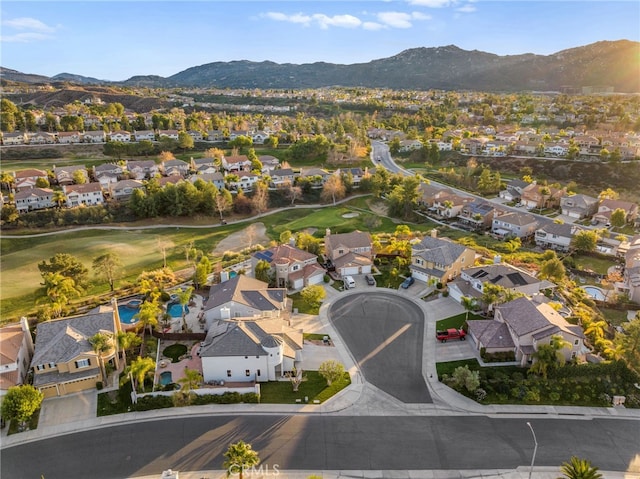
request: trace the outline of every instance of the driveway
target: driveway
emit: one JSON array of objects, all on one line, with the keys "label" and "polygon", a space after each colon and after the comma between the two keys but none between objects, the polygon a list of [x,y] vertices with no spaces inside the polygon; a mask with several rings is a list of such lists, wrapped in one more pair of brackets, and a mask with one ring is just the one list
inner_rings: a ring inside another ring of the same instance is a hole
[{"label": "driveway", "polygon": [[432,401],[422,373],[422,362],[424,327],[424,316],[420,307],[411,301],[394,294],[383,293],[378,290],[374,294],[364,293],[357,293],[342,297],[331,305],[328,315],[331,322],[337,330],[355,359],[366,380],[387,393],[406,403],[431,403]]},{"label": "driveway", "polygon": [[97,390],[91,390],[66,396],[45,399],[42,404],[39,420],[39,427],[48,427],[90,419],[95,419],[97,414]]}]

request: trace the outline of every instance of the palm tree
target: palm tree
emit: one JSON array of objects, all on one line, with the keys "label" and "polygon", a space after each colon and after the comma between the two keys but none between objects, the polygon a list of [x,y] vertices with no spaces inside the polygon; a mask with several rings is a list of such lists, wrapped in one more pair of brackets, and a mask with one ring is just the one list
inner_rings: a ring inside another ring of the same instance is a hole
[{"label": "palm tree", "polygon": [[5,186],[7,191],[11,192],[11,187],[15,180],[14,176],[11,173],[7,172],[2,172],[0,175],[0,183],[4,186]]},{"label": "palm tree", "polygon": [[598,321],[593,321],[588,324],[584,331],[585,335],[592,335],[592,336],[596,342],[599,339],[604,339],[605,330],[608,328],[608,323],[602,319]]},{"label": "palm tree", "polygon": [[186,317],[186,307],[190,300],[194,289],[191,285],[183,291],[178,294],[178,298],[179,302],[182,307],[182,312],[183,330],[185,331],[187,330]]},{"label": "palm tree", "polygon": [[238,475],[239,479],[243,479],[244,471],[259,464],[260,460],[257,452],[253,450],[250,444],[248,444],[241,440],[238,442],[230,445],[228,449],[224,454],[225,460],[223,466],[227,472],[227,477],[234,475]]},{"label": "palm tree", "polygon": [[123,352],[124,365],[127,366],[126,351],[135,347],[141,344],[141,338],[135,333],[131,331],[122,331],[118,333],[117,338],[117,342],[118,346]]},{"label": "palm tree", "polygon": [[137,357],[129,366],[126,371],[127,374],[131,374],[134,380],[133,389],[137,391],[139,386],[142,393],[144,390],[144,383],[145,379],[151,372],[155,371],[156,363],[151,357]]},{"label": "palm tree", "polygon": [[52,201],[53,201],[57,204],[58,208],[61,208],[62,203],[66,202],[66,197],[65,193],[61,190],[57,190],[53,192]]},{"label": "palm tree", "polygon": [[600,479],[604,476],[598,472],[599,468],[591,465],[590,461],[572,456],[569,462],[566,462],[560,467],[563,474],[562,478],[557,479]]},{"label": "palm tree", "polygon": [[571,344],[565,340],[561,335],[553,335],[549,344],[544,344],[540,345],[532,356],[534,362],[530,367],[529,372],[534,373],[538,373],[546,379],[548,370],[564,365],[565,361],[565,357],[561,350],[564,348],[570,348]]},{"label": "palm tree", "polygon": [[184,376],[178,380],[178,383],[181,384],[181,391],[188,393],[192,390],[196,388],[203,380],[203,376],[198,370],[185,368],[184,372]]},{"label": "palm tree", "polygon": [[158,322],[158,317],[162,311],[158,303],[159,294],[152,293],[151,299],[144,302],[140,307],[139,311],[135,314],[133,318],[138,320],[142,330],[141,356],[144,356],[145,338],[146,329],[149,328],[150,335],[153,327],[157,326]]},{"label": "palm tree", "polygon": [[465,309],[466,314],[465,319],[466,322],[468,319],[469,312],[475,310],[476,306],[476,298],[466,297],[463,296],[461,299],[461,303]]},{"label": "palm tree", "polygon": [[106,383],[107,379],[105,367],[104,362],[104,354],[112,350],[114,345],[113,337],[111,334],[103,332],[99,332],[87,339],[92,346],[94,352],[98,355],[103,383]]}]

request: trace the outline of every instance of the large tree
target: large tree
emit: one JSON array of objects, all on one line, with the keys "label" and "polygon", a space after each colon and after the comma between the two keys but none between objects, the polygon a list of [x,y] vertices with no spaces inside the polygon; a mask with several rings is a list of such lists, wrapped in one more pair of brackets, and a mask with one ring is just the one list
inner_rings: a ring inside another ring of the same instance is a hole
[{"label": "large tree", "polygon": [[346,189],[343,181],[341,177],[336,174],[331,174],[323,186],[321,194],[322,201],[331,201],[335,205],[337,200],[343,199],[346,193]]},{"label": "large tree", "polygon": [[317,284],[315,285],[310,285],[303,288],[300,294],[303,301],[310,306],[314,308],[319,306],[326,296],[326,292],[323,286]]},{"label": "large tree", "polygon": [[88,276],[88,270],[78,259],[71,255],[66,253],[58,253],[49,259],[49,262],[43,261],[38,264],[38,268],[43,276],[47,273],[59,273],[63,276],[73,279],[76,284],[83,287],[86,283]]},{"label": "large tree", "polygon": [[530,373],[537,373],[546,379],[548,372],[548,370],[557,368],[564,365],[565,361],[565,357],[562,351],[563,348],[570,348],[571,344],[565,340],[561,335],[553,335],[549,344],[542,344],[538,345],[537,350],[533,353],[532,358],[534,361],[529,370]]},{"label": "large tree", "polygon": [[2,401],[1,414],[4,419],[15,420],[24,428],[24,425],[40,407],[44,397],[43,393],[31,385],[12,386],[8,390]]},{"label": "large tree", "polygon": [[266,283],[270,283],[271,279],[270,274],[271,266],[269,262],[261,258],[256,264],[254,271],[254,277],[257,279]]},{"label": "large tree", "polygon": [[622,227],[626,224],[627,220],[627,214],[624,209],[618,208],[611,213],[610,221],[611,225],[618,228]]},{"label": "large tree", "polygon": [[127,365],[127,361],[126,352],[140,345],[141,343],[141,338],[135,332],[131,331],[120,331],[117,335],[117,342],[118,346],[122,352],[125,366]]},{"label": "large tree", "polygon": [[227,477],[237,475],[239,479],[243,479],[245,471],[249,471],[249,476],[252,468],[260,463],[260,459],[257,452],[253,450],[251,445],[241,440],[236,443],[230,444],[228,449],[224,454],[225,460],[223,464],[224,469],[227,471]]},{"label": "large tree", "polygon": [[318,369],[318,373],[327,381],[327,385],[330,386],[333,382],[337,381],[343,377],[345,372],[344,365],[335,360],[327,360],[319,365]]},{"label": "large tree", "polygon": [[552,258],[542,263],[540,270],[539,277],[543,279],[549,279],[555,282],[560,282],[565,276],[565,269],[564,265],[560,259],[556,257],[557,258]]},{"label": "large tree", "polygon": [[106,383],[107,379],[104,361],[104,354],[114,349],[115,343],[113,335],[105,332],[99,332],[89,338],[88,340],[92,347],[94,352],[97,354],[100,366],[102,379],[103,383]]},{"label": "large tree", "polygon": [[401,183],[393,187],[392,192],[388,195],[389,209],[390,216],[398,216],[404,219],[409,219],[413,214],[413,212],[417,205],[417,201],[419,197],[419,192],[418,188],[420,184],[420,178],[416,176],[410,176],[404,178]]},{"label": "large tree", "polygon": [[640,314],[639,312],[634,320],[624,324],[624,328],[623,332],[617,332],[614,339],[614,344],[619,348],[623,359],[631,369],[635,370],[640,375]]},{"label": "large tree", "polygon": [[139,325],[142,329],[142,335],[141,356],[144,356],[145,340],[145,334],[148,327],[150,335],[151,334],[151,330],[158,325],[158,318],[162,310],[158,302],[159,294],[157,293],[152,293],[147,301],[143,302],[138,312],[134,316],[133,318],[138,320]]},{"label": "large tree", "polygon": [[93,260],[93,268],[96,274],[107,280],[111,291],[114,291],[115,281],[117,279],[122,263],[119,256],[115,253],[109,252],[98,257]]},{"label": "large tree", "polygon": [[591,252],[595,250],[599,239],[597,232],[590,230],[583,230],[576,232],[571,241],[571,247],[580,252]]},{"label": "large tree", "polygon": [[133,379],[132,387],[136,391],[144,392],[144,385],[145,379],[155,371],[156,364],[152,357],[137,357],[124,372],[131,375]]}]

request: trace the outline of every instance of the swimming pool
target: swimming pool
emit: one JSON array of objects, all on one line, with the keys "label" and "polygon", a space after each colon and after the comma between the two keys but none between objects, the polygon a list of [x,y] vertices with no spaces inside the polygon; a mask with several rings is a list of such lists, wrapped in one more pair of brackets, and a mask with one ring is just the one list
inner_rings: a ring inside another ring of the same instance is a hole
[{"label": "swimming pool", "polygon": [[171,371],[165,371],[161,373],[160,372],[160,377],[159,381],[162,386],[165,386],[172,383],[173,382],[172,375]]},{"label": "swimming pool", "polygon": [[584,286],[583,288],[587,294],[596,300],[603,301],[606,299],[605,295],[601,289],[593,286]]},{"label": "swimming pool", "polygon": [[135,299],[123,304],[118,306],[118,312],[121,324],[134,324],[138,322],[138,318],[134,319],[134,317],[139,311],[142,300]]},{"label": "swimming pool", "polygon": [[[167,311],[171,317],[176,318],[181,318],[183,313],[182,306],[180,303],[172,303],[167,306]],[[185,313],[189,313],[189,309],[185,304]]]}]

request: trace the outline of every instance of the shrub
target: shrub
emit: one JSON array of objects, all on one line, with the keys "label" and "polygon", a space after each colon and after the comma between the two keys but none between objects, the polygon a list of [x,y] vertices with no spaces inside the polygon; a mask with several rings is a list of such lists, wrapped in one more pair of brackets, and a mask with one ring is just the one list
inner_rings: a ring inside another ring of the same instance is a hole
[{"label": "shrub", "polygon": [[324,283],[328,283],[330,282],[330,278],[328,274],[325,274],[323,277]]},{"label": "shrub", "polygon": [[244,403],[259,403],[259,396],[255,393],[246,393],[241,395],[241,401]]},{"label": "shrub", "polygon": [[96,388],[97,390],[101,390],[105,387],[104,386],[102,381],[98,381],[96,384]]}]

